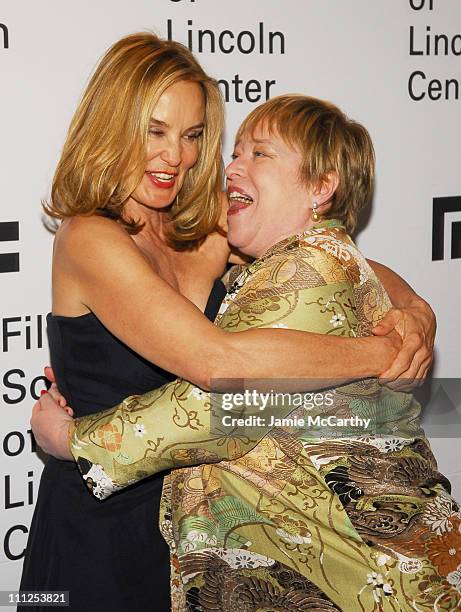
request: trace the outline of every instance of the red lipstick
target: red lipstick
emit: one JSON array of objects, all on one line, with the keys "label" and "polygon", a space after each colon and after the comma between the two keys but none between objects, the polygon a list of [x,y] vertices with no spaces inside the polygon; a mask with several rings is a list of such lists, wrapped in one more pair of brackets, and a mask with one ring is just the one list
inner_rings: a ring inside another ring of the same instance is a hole
[{"label": "red lipstick", "polygon": [[150,172],[146,171],[146,175],[153,185],[162,189],[169,189],[173,187],[175,183],[176,179],[176,174],[159,170],[160,171],[152,171]]}]

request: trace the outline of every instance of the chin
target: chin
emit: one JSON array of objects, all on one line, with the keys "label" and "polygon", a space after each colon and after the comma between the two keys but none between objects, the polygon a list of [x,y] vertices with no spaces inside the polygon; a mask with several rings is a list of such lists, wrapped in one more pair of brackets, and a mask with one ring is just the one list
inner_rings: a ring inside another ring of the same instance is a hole
[{"label": "chin", "polygon": [[238,231],[232,230],[232,228],[228,227],[227,234],[227,239],[230,245],[236,248],[241,248],[245,243],[244,237],[240,235]]},{"label": "chin", "polygon": [[156,189],[148,186],[143,195],[144,204],[152,208],[165,208],[171,205],[175,200],[179,192],[175,190],[174,191],[159,189],[161,188]]},{"label": "chin", "polygon": [[249,241],[244,236],[240,236],[236,234],[234,235],[228,232],[227,236],[227,240],[230,245],[235,248],[239,250],[242,254],[247,255],[254,258],[251,247],[249,245]]},{"label": "chin", "polygon": [[250,245],[256,233],[251,226],[249,220],[237,215],[228,217],[228,223],[227,238],[229,243],[236,248],[244,252],[245,247]]},{"label": "chin", "polygon": [[176,195],[172,196],[162,195],[161,196],[155,195],[157,196],[151,196],[146,202],[146,206],[152,209],[165,209],[171,206],[175,199]]}]

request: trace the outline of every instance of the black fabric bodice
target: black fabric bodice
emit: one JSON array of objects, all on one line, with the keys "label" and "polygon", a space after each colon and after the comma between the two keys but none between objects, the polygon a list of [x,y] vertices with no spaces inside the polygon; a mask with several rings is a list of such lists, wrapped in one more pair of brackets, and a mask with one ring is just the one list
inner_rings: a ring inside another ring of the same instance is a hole
[{"label": "black fabric bodice", "polygon": [[[47,326],[51,363],[60,390],[73,410],[76,417],[84,416],[118,404],[126,397],[133,394],[143,394],[174,379],[173,375],[142,358],[119,340],[106,328],[92,312],[78,317],[66,317],[49,314],[47,318]],[[214,320],[225,293],[224,284],[216,279],[204,313],[210,320]]]},{"label": "black fabric bodice", "polygon": [[126,397],[133,394],[141,394],[158,387],[173,379],[172,375],[152,364],[138,355],[109,332],[94,314],[90,313],[74,318],[50,315],[46,318],[51,361],[59,389],[73,409],[76,417],[84,416],[118,404]]}]

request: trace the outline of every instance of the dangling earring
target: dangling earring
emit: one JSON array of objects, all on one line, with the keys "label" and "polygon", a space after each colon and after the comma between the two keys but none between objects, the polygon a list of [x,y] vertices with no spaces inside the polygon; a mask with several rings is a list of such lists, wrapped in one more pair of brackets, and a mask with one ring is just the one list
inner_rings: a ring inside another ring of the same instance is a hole
[{"label": "dangling earring", "polygon": [[317,211],[318,205],[318,204],[315,200],[312,205],[312,217],[313,221],[317,222],[319,219],[319,215]]}]

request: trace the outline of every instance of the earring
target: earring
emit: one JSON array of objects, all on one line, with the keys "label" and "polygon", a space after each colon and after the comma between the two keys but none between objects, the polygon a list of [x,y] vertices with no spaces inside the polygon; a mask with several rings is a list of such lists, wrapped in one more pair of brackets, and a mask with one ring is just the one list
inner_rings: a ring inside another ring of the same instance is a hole
[{"label": "earring", "polygon": [[318,204],[315,200],[312,205],[312,217],[313,221],[317,222],[319,219],[319,215],[317,211],[318,205]]}]

